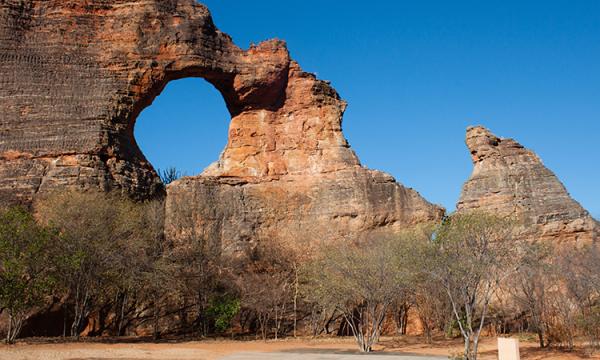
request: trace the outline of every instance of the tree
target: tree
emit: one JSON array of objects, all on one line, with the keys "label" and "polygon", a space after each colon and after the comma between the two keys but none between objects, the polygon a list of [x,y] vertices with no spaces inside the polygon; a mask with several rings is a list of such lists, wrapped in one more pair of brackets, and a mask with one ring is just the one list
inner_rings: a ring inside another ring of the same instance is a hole
[{"label": "tree", "polygon": [[201,336],[207,336],[212,329],[212,319],[207,312],[211,306],[214,298],[230,292],[231,282],[227,281],[229,277],[228,271],[221,266],[221,256],[211,241],[202,236],[195,236],[187,239],[174,248],[174,268],[175,276],[179,283],[176,292],[177,299],[180,310],[179,318],[182,331],[191,324],[192,330],[199,330]]},{"label": "tree", "polygon": [[556,283],[557,279],[554,275],[554,267],[551,262],[552,258],[552,249],[549,245],[537,243],[526,248],[523,257],[521,267],[507,286],[508,292],[515,301],[517,306],[528,316],[528,324],[530,329],[537,334],[540,347],[543,348],[548,345],[547,338],[549,298],[552,292],[551,287]]},{"label": "tree", "polygon": [[294,252],[288,248],[274,241],[263,240],[253,249],[249,259],[244,260],[236,272],[236,276],[241,295],[241,303],[243,308],[252,312],[257,320],[257,333],[259,332],[263,340],[267,339],[271,328],[275,339],[278,338],[283,328],[284,323],[288,316],[295,317],[289,313],[293,309],[295,272],[294,271]]},{"label": "tree", "polygon": [[222,253],[222,245],[219,237],[210,226],[199,226],[197,216],[194,212],[193,199],[182,199],[182,201],[170,204],[177,207],[170,210],[178,215],[171,218],[171,228],[187,230],[172,235],[171,262],[177,282],[176,290],[172,292],[172,300],[177,302],[170,307],[179,309],[177,317],[180,323],[180,330],[198,332],[200,336],[207,336],[216,329],[216,321],[213,313],[215,302],[224,299],[240,299],[240,294],[236,282],[235,272],[238,261]]},{"label": "tree", "polygon": [[335,307],[342,314],[361,351],[370,353],[373,346],[379,339],[383,323],[390,307],[397,298],[407,291],[413,279],[411,245],[402,238],[377,238],[358,244],[337,244],[323,249],[322,254],[308,265],[305,271],[304,295],[324,308]]},{"label": "tree", "polygon": [[588,295],[580,302],[583,310],[580,316],[579,321],[582,330],[589,340],[590,345],[596,349],[600,348],[600,249],[597,244],[591,244],[579,251],[584,254],[581,258],[582,266],[578,267],[580,271],[579,281],[583,284],[580,286],[586,290],[582,291]]},{"label": "tree", "polygon": [[464,359],[476,360],[480,335],[485,323],[491,302],[498,290],[508,277],[516,272],[522,264],[524,242],[513,237],[513,227],[510,221],[486,213],[471,212],[455,214],[447,218],[436,233],[432,242],[429,272],[445,290],[464,341]]},{"label": "tree", "polygon": [[166,242],[164,236],[164,202],[156,200],[139,203],[132,203],[127,200],[129,211],[126,217],[130,220],[127,225],[131,231],[124,246],[120,257],[114,265],[121,275],[114,284],[116,300],[114,304],[115,334],[120,336],[125,335],[126,329],[141,318],[148,308],[152,309],[153,326],[155,338],[158,337],[157,317],[160,317],[160,308],[163,304],[165,298],[175,287],[176,283],[171,249]]},{"label": "tree", "polygon": [[28,313],[35,307],[43,304],[46,297],[50,295],[55,282],[55,278],[52,265],[52,254],[51,247],[57,235],[48,229],[38,225],[31,214],[22,208],[0,209],[0,311],[7,310],[9,321],[6,342],[13,343],[18,336]]},{"label": "tree", "polygon": [[60,239],[55,245],[58,253],[57,264],[62,286],[68,296],[67,302],[72,311],[71,336],[78,337],[85,327],[91,313],[116,298],[120,309],[116,311],[118,322],[118,332],[122,334],[123,324],[123,310],[129,303],[129,298],[139,281],[140,264],[135,262],[143,260],[144,248],[139,244],[149,226],[141,220],[142,210],[138,205],[127,199],[115,194],[108,194],[97,192],[80,192],[73,191],[53,194],[37,202],[36,208],[39,218],[60,232]]},{"label": "tree", "polygon": [[436,329],[444,330],[449,320],[453,318],[451,308],[447,296],[442,288],[426,274],[421,274],[416,282],[415,280],[414,297],[414,304],[418,316],[423,328],[423,332],[426,340],[430,345],[433,341],[433,331]]},{"label": "tree", "polygon": [[411,308],[415,309],[423,328],[423,334],[429,344],[433,341],[433,330],[438,329],[443,330],[453,316],[447,296],[444,291],[435,281],[427,270],[430,265],[430,254],[428,250],[437,228],[437,224],[427,223],[404,230],[398,235],[407,245],[405,250],[412,254],[413,262],[409,265],[413,267],[408,269],[412,274],[413,279],[410,288],[405,297],[398,299],[397,306],[401,311],[396,313],[402,334],[405,334],[408,320],[408,312]]},{"label": "tree", "polygon": [[586,336],[589,340],[589,344],[593,347],[598,347],[600,343],[600,251],[598,244],[592,243],[577,249],[573,249],[557,257],[556,263],[560,286],[559,290],[555,291],[557,299],[554,301],[553,312],[560,321],[560,327],[553,323],[551,329],[554,334],[563,336],[554,336],[554,341],[566,343],[567,347],[571,349],[574,347],[574,338],[578,333]]},{"label": "tree", "polygon": [[[138,228],[142,229],[137,237],[141,241],[138,247],[142,250],[138,256],[142,261],[137,262],[140,268],[137,273],[131,277],[137,284],[136,290],[140,295],[142,301],[147,307],[141,307],[142,313],[149,309],[152,331],[154,340],[158,340],[161,334],[160,327],[161,314],[165,313],[173,294],[180,292],[182,284],[178,271],[180,267],[172,245],[166,241],[164,234],[164,202],[155,200],[141,204],[142,217]],[[141,322],[148,320],[144,318]]]}]

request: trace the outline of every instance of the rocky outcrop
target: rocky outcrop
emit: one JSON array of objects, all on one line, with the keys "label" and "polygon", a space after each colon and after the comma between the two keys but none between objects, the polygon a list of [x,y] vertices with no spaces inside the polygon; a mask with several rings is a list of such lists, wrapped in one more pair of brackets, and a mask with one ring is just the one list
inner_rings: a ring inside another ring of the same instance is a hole
[{"label": "rocky outcrop", "polygon": [[179,181],[169,186],[167,204],[167,231],[177,239],[192,231],[213,235],[220,242],[236,247],[262,236],[291,238],[295,233],[338,234],[379,229],[398,229],[408,224],[440,218],[443,210],[428,203],[412,190],[404,188],[387,175],[363,168],[342,134],[341,123],[345,104],[330,85],[303,71],[291,58],[283,41],[268,41],[244,51],[233,44],[231,38],[216,28],[206,7],[193,0],[7,0],[0,3],[0,201],[29,203],[37,194],[67,187],[118,189],[138,198],[146,198],[163,193],[162,184],[136,144],[133,134],[136,117],[162,90],[170,80],[186,77],[202,77],[221,91],[232,117],[228,143],[219,160],[199,176]]},{"label": "rocky outcrop", "polygon": [[141,197],[150,196],[162,188],[154,171],[137,146],[133,136],[133,129],[137,115],[151,102],[170,80],[190,76],[203,77],[221,91],[231,113],[235,115],[248,110],[280,108],[290,63],[285,43],[271,40],[245,52],[235,46],[229,37],[216,29],[207,9],[193,0],[159,0],[153,1],[105,0],[7,0],[0,4],[0,189],[2,198],[16,198],[27,202],[37,192],[71,185],[84,187],[119,188]]},{"label": "rocky outcrop", "polygon": [[571,244],[583,244],[596,240],[600,235],[600,226],[581,205],[571,198],[564,186],[552,172],[546,168],[536,154],[525,148],[514,140],[499,138],[483,127],[478,126],[467,129],[466,143],[471,153],[474,169],[470,179],[465,183],[457,207],[457,211],[479,210],[507,216],[513,216],[520,225],[520,232],[526,239]]},{"label": "rocky outcrop", "polygon": [[181,179],[168,187],[167,206],[167,233],[170,238],[185,242],[190,238],[208,240],[212,245],[229,253],[247,254],[259,241],[268,240],[294,246],[306,247],[336,240],[347,240],[356,241],[363,237],[396,233],[408,226],[441,218],[443,210],[424,201],[415,191],[401,186],[385,173],[354,167],[329,173],[286,176],[274,181],[266,180],[203,176]]}]

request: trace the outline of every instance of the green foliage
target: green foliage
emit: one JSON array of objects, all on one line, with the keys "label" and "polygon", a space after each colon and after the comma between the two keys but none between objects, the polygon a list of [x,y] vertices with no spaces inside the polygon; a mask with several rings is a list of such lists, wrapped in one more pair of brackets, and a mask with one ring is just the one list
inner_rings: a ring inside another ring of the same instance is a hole
[{"label": "green foliage", "polygon": [[222,333],[226,331],[231,326],[231,322],[233,319],[239,312],[241,308],[241,303],[240,299],[229,296],[227,296],[213,298],[206,312],[206,314],[214,320],[214,327],[217,332]]},{"label": "green foliage", "polygon": [[38,225],[32,215],[22,208],[15,207],[0,211],[0,309],[7,309],[10,320],[7,342],[13,342],[18,335],[26,314],[36,306],[43,304],[45,297],[50,295],[56,280],[54,276],[51,246],[56,237],[55,233]]}]

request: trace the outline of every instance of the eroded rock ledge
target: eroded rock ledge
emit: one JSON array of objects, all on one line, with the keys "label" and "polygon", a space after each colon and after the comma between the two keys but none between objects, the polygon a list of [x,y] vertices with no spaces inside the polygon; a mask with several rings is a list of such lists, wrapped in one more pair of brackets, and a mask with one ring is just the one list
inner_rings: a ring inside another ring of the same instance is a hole
[{"label": "eroded rock ledge", "polygon": [[444,210],[429,203],[412,190],[404,188],[388,175],[363,168],[342,134],[341,121],[346,104],[329,84],[303,71],[290,57],[284,42],[275,40],[262,43],[245,51],[234,45],[231,38],[216,28],[206,7],[192,0],[6,0],[0,6],[0,201],[30,203],[37,194],[68,187],[119,189],[138,198],[152,197],[164,191],[158,177],[137,146],[133,134],[136,118],[171,80],[186,77],[203,77],[222,93],[232,118],[227,146],[218,160],[201,175],[183,179],[169,186],[167,200],[167,230],[172,237],[181,238],[193,232],[198,236],[209,235],[227,247],[237,249],[263,237],[312,237],[321,239],[380,230],[397,230],[407,225],[440,218]]},{"label": "eroded rock ledge", "polygon": [[579,203],[572,199],[564,186],[559,180],[542,162],[537,155],[512,139],[499,138],[483,127],[478,126],[467,129],[466,144],[470,151],[474,166],[473,173],[464,186],[457,207],[458,211],[478,210],[515,217],[521,226],[521,233],[526,239],[569,244],[587,244],[600,238],[600,225]]}]

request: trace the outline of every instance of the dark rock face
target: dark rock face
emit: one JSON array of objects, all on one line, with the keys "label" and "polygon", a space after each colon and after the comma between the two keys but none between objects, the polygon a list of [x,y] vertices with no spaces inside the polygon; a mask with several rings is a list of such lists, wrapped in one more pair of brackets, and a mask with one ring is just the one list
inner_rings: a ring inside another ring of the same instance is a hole
[{"label": "dark rock face", "polygon": [[523,236],[532,240],[551,241],[568,244],[581,244],[595,241],[600,236],[600,226],[581,205],[571,198],[564,186],[552,172],[546,168],[536,154],[511,139],[499,138],[483,127],[472,127],[467,130],[466,142],[472,156],[474,167],[471,177],[465,184],[457,207],[458,211],[479,210],[504,215],[515,216],[520,225]]},{"label": "dark rock face", "polygon": [[68,187],[118,189],[138,198],[148,198],[164,191],[155,171],[142,154],[132,135],[137,116],[160,92],[170,80],[186,77],[203,77],[222,93],[232,117],[228,144],[218,161],[197,177],[183,179],[169,186],[167,204],[167,230],[172,237],[180,237],[192,231],[212,234],[225,245],[236,247],[265,235],[290,238],[292,233],[338,234],[379,229],[398,229],[406,225],[440,218],[444,210],[428,203],[415,192],[404,188],[387,175],[363,168],[342,134],[341,120],[346,105],[330,85],[305,72],[291,59],[284,43],[280,41],[268,41],[245,51],[234,45],[230,37],[216,29],[207,8],[192,0],[4,0],[0,5],[0,201],[30,203],[38,193]]}]

